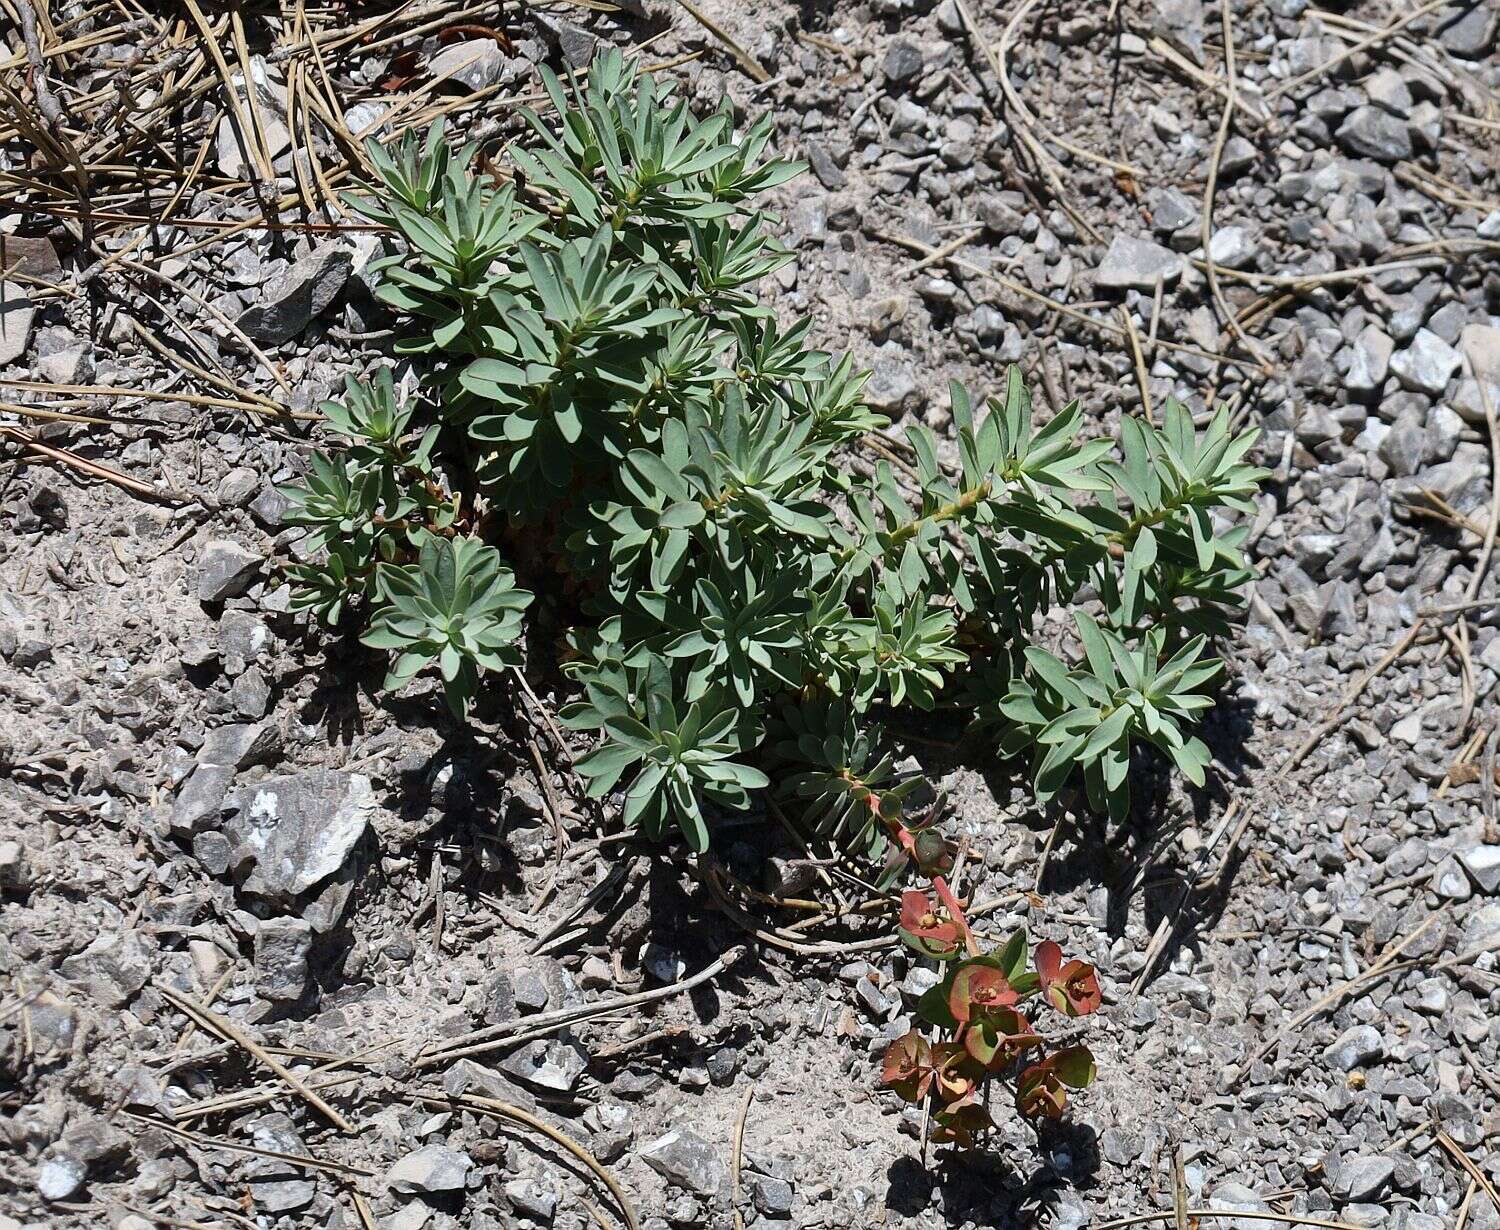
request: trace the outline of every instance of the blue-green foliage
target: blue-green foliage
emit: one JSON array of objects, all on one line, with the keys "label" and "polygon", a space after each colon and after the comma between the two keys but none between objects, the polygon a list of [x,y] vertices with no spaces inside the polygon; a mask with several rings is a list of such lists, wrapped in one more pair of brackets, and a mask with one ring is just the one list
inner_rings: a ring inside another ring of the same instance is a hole
[{"label": "blue-green foliage", "polygon": [[[1170,401],[1161,427],[1126,419],[1119,440],[1083,440],[1077,403],[1038,426],[1017,371],[984,407],[953,385],[956,451],[919,425],[905,431],[911,464],[851,467],[854,447],[887,422],[864,404],[853,363],[811,347],[808,320],[785,323],[755,296],[755,283],[791,260],[752,201],[802,168],[767,155],[769,119],[737,129],[728,107],[702,119],[616,52],[606,52],[571,90],[545,76],[555,115],[526,115],[534,139],[510,150],[507,183],[474,171],[474,150],[451,148],[440,131],[370,153],[379,177],[362,210],[395,230],[401,251],[380,263],[380,297],[406,321],[402,344],[424,381],[423,395],[402,403],[386,373],[326,409],[345,441],[292,490],[293,514],[327,555],[296,570],[301,604],[334,622],[353,606],[367,623],[366,643],[396,652],[388,687],[436,664],[453,708],[462,713],[489,672],[515,664],[527,594],[500,560],[506,554],[568,630],[564,668],[582,692],[563,719],[603,739],[578,766],[596,796],[620,792],[625,819],[707,846],[706,804],[744,810],[773,767],[781,790],[816,826],[877,854],[885,833],[866,803],[877,786],[895,807],[912,787],[896,779],[878,719],[907,710],[953,709],[978,719],[1007,753],[1031,752],[1043,798],[1078,778],[1097,807],[1124,814],[1131,745],[1152,742],[1199,782],[1209,754],[1189,731],[1219,664],[1208,649],[1247,576],[1236,533],[1214,523],[1215,512],[1245,511],[1262,473],[1244,462],[1253,434],[1233,435],[1222,412],[1201,431]],[[1033,643],[1050,612],[1082,603],[1071,648],[1056,655]]]}]

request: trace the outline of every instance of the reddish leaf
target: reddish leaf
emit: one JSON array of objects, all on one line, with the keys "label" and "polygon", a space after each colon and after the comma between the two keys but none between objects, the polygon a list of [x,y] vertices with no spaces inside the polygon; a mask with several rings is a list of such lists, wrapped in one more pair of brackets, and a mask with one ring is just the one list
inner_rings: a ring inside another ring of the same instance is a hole
[{"label": "reddish leaf", "polygon": [[994,1126],[988,1112],[975,1094],[964,1099],[950,1104],[933,1114],[932,1140],[937,1143],[954,1143],[971,1148],[974,1143],[974,1133]]},{"label": "reddish leaf", "polygon": [[940,834],[930,828],[915,832],[911,849],[911,853],[919,871],[929,877],[946,874],[952,867],[954,860],[952,848]]},{"label": "reddish leaf", "polygon": [[956,1021],[966,1022],[976,1018],[985,1018],[999,1009],[1012,1007],[1018,1001],[1018,997],[1001,971],[992,966],[975,962],[962,966],[955,975],[948,999],[949,1008]]},{"label": "reddish leaf", "polygon": [[1060,1118],[1067,1106],[1067,1094],[1058,1078],[1044,1062],[1026,1068],[1018,1079],[1016,1089],[1016,1102],[1019,1113],[1028,1118]]},{"label": "reddish leaf", "polygon": [[940,912],[925,894],[916,890],[909,890],[902,895],[900,930],[905,940],[918,951],[944,960],[959,952],[963,934],[960,926],[952,917]]},{"label": "reddish leaf", "polygon": [[919,1103],[925,1095],[933,1077],[930,1048],[927,1042],[913,1030],[891,1043],[885,1051],[882,1066],[882,1082],[908,1102]]},{"label": "reddish leaf", "polygon": [[1037,946],[1035,960],[1036,968],[1044,994],[1054,1007],[1071,1017],[1086,1015],[1098,1009],[1102,1003],[1102,995],[1094,968],[1085,962],[1073,959],[1063,964],[1061,948],[1054,942],[1046,941]]},{"label": "reddish leaf", "polygon": [[466,39],[481,38],[489,38],[498,43],[507,55],[515,55],[514,44],[506,32],[497,28],[475,23],[466,23],[446,27],[440,31],[437,36],[439,43],[445,45]]},{"label": "reddish leaf", "polygon": [[960,1043],[948,1042],[931,1047],[931,1062],[935,1072],[935,1087],[940,1099],[945,1105],[959,1102],[973,1094],[977,1089],[984,1074]]},{"label": "reddish leaf", "polygon": [[390,61],[387,76],[379,82],[382,89],[388,91],[395,91],[403,88],[421,74],[421,59],[419,51],[413,49],[397,53]]},{"label": "reddish leaf", "polygon": [[998,1071],[1027,1050],[1043,1045],[1043,1039],[1034,1032],[1024,1016],[1013,1009],[1000,1009],[985,1019],[971,1024],[963,1034],[965,1047],[969,1054],[989,1071]]}]

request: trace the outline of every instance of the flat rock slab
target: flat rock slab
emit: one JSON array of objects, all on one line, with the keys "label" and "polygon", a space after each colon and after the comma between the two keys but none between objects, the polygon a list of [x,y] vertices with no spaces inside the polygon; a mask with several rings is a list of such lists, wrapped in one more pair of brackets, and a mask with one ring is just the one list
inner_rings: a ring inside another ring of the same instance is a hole
[{"label": "flat rock slab", "polygon": [[35,320],[36,311],[34,302],[19,284],[8,282],[0,282],[0,365],[11,364],[21,359],[29,344]]},{"label": "flat rock slab", "polygon": [[52,281],[57,280],[63,270],[54,244],[47,238],[7,235],[0,233],[0,272],[15,272]]},{"label": "flat rock slab", "polygon": [[1183,257],[1164,246],[1140,237],[1116,234],[1095,275],[1095,286],[1102,289],[1154,291],[1158,280],[1169,287],[1180,278],[1183,266]]},{"label": "flat rock slab", "polygon": [[333,302],[353,272],[353,255],[348,246],[331,242],[315,249],[269,280],[261,302],[249,307],[238,319],[237,325],[256,342],[278,344],[298,335]]},{"label": "flat rock slab", "polygon": [[677,1129],[651,1142],[638,1151],[642,1160],[672,1185],[702,1195],[712,1195],[728,1177],[723,1161],[714,1147],[688,1129]]},{"label": "flat rock slab", "polygon": [[263,558],[230,539],[214,539],[205,544],[198,561],[196,590],[199,600],[206,603],[217,603],[244,593],[253,583]]},{"label": "flat rock slab", "polygon": [[254,864],[253,890],[277,897],[290,898],[304,893],[338,870],[364,833],[377,806],[369,777],[359,774],[316,770],[304,773],[270,778],[236,793],[234,814],[224,829],[235,845],[235,865]]},{"label": "flat rock slab", "polygon": [[467,1153],[438,1145],[428,1145],[406,1155],[396,1162],[387,1173],[387,1182],[393,1190],[405,1193],[439,1193],[463,1190],[474,1163]]},{"label": "flat rock slab", "polygon": [[1405,387],[1434,396],[1442,394],[1449,380],[1463,362],[1460,353],[1437,335],[1426,328],[1418,330],[1408,348],[1395,354],[1390,363],[1390,369]]}]

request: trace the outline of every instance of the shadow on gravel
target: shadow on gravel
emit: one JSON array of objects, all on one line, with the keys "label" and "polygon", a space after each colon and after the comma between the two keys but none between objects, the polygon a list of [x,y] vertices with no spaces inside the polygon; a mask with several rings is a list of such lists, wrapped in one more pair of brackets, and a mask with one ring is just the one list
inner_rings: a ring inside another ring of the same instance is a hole
[{"label": "shadow on gravel", "polygon": [[1095,1130],[1086,1123],[1068,1121],[1040,1126],[1036,1152],[1052,1160],[1023,1175],[992,1153],[954,1153],[944,1147],[926,1167],[914,1156],[899,1157],[887,1170],[886,1209],[898,1215],[912,1218],[930,1209],[938,1209],[949,1226],[964,1224],[1007,1230],[1029,1230],[1037,1224],[1039,1209],[1050,1205],[1075,1190],[1091,1188],[1100,1164]]},{"label": "shadow on gravel", "polygon": [[[1226,814],[1233,786],[1256,763],[1246,747],[1253,732],[1254,701],[1239,694],[1231,680],[1199,732],[1210,747],[1216,768],[1203,788],[1187,788],[1163,755],[1150,748],[1136,751],[1132,771],[1132,812],[1122,825],[1090,811],[1081,791],[1065,791],[1046,809],[1029,820],[1040,842],[1057,831],[1038,886],[1043,895],[1083,891],[1099,925],[1112,938],[1123,936],[1133,903],[1153,934],[1163,918],[1173,919],[1168,941],[1153,967],[1158,974],[1184,945],[1197,945],[1196,937],[1216,924],[1226,905],[1239,863],[1232,858],[1216,876],[1228,834],[1208,845]],[[989,744],[981,738],[964,738],[962,730],[929,729],[914,739],[921,769],[934,781],[959,766],[979,772],[997,802],[1028,796],[1031,771],[1025,761],[997,761]],[[1183,843],[1190,829],[1197,835],[1198,847]]]},{"label": "shadow on gravel", "polygon": [[[304,669],[314,676],[313,691],[299,711],[299,720],[311,728],[326,728],[328,742],[349,747],[365,728],[360,710],[362,696],[394,712],[403,702],[376,697],[385,672],[381,660],[358,641],[352,630],[341,635],[324,632],[317,653],[310,655],[316,666]],[[283,690],[290,690],[298,678],[294,673],[283,681]]]},{"label": "shadow on gravel", "polygon": [[[1040,885],[1042,893],[1103,889],[1103,895],[1090,897],[1092,912],[1111,939],[1124,935],[1132,904],[1136,900],[1148,931],[1154,934],[1164,917],[1173,921],[1166,943],[1152,967],[1159,974],[1183,946],[1198,947],[1197,936],[1215,927],[1227,904],[1240,861],[1232,859],[1216,874],[1229,839],[1227,831],[1212,842],[1232,799],[1232,785],[1256,764],[1246,746],[1253,729],[1253,702],[1236,694],[1231,684],[1199,733],[1211,747],[1217,768],[1203,788],[1185,788],[1156,753],[1138,757],[1132,772],[1133,810],[1127,823],[1112,829],[1105,817],[1093,815],[1075,799],[1071,808],[1053,811],[1063,817],[1059,838]],[[1190,829],[1198,845],[1184,844]]]}]

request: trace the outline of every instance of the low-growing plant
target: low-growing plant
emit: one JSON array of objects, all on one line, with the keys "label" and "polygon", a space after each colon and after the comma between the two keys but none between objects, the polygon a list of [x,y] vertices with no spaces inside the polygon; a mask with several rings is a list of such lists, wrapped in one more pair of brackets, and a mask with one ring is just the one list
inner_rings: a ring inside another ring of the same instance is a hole
[{"label": "low-growing plant", "polygon": [[[865,375],[810,343],[810,320],[787,321],[756,296],[755,283],[791,261],[754,198],[800,173],[801,165],[769,156],[770,119],[738,127],[728,103],[701,119],[659,82],[611,50],[569,87],[542,72],[554,118],[524,112],[529,131],[499,173],[433,131],[369,153],[377,178],[357,207],[397,236],[397,251],[378,263],[379,297],[401,316],[400,351],[421,383],[404,399],[387,372],[326,408],[344,443],[290,490],[292,521],[312,531],[312,559],[293,568],[299,605],[330,621],[360,620],[367,645],[395,652],[387,687],[435,667],[453,712],[462,715],[500,669],[517,665],[527,615],[578,689],[564,722],[599,739],[577,766],[591,795],[616,800],[624,822],[707,849],[715,812],[747,810],[768,786],[811,828],[902,871],[941,875],[950,853],[935,829],[905,814],[918,780],[896,772],[889,727],[917,711],[949,713],[1003,756],[1030,755],[1039,799],[1078,785],[1094,807],[1125,816],[1133,750],[1152,744],[1199,784],[1210,755],[1191,729],[1220,665],[1210,648],[1249,573],[1223,516],[1246,509],[1262,473],[1244,461],[1254,433],[1234,434],[1222,410],[1201,427],[1169,400],[1160,426],[1125,418],[1118,439],[1085,439],[1077,402],[1037,425],[1018,370],[1010,369],[999,397],[977,406],[962,386],[951,386],[952,440],[912,423],[898,442],[861,398]],[[1029,1067],[1023,1106],[1056,1106],[1078,1060]],[[967,986],[991,968],[1026,987],[1012,953],[999,965],[965,948],[948,969]],[[966,1069],[947,1052],[921,1069],[941,1096]],[[953,1041],[998,1038],[1002,1017],[983,1010]],[[869,466],[857,450],[872,439],[881,457]]]},{"label": "low-growing plant", "polygon": [[900,936],[916,952],[944,964],[943,977],[918,1000],[917,1016],[939,1032],[940,1040],[932,1044],[914,1028],[890,1045],[883,1056],[882,1081],[909,1103],[932,1106],[933,1139],[971,1144],[975,1132],[992,1126],[986,1090],[989,1079],[1013,1075],[1016,1109],[1026,1118],[1059,1118],[1067,1107],[1067,1088],[1084,1089],[1095,1077],[1095,1063],[1087,1046],[1075,1045],[1047,1052],[1045,1042],[1021,1008],[1029,999],[1073,1019],[1095,1011],[1103,1001],[1094,967],[1075,959],[1064,963],[1060,947],[1052,940],[1038,944],[1029,970],[1027,932],[1018,930],[1002,945],[985,953],[975,938],[961,907],[941,877],[935,878],[933,895],[911,889],[902,896]]}]

